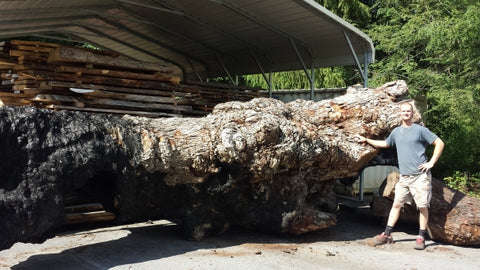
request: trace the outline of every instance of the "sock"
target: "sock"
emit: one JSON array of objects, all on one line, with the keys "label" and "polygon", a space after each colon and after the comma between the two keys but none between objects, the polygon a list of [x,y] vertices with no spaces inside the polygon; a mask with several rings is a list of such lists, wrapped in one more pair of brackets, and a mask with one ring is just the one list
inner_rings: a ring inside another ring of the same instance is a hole
[{"label": "sock", "polygon": [[419,233],[419,235],[423,237],[424,238],[426,238],[427,234],[427,230],[421,230],[420,228]]},{"label": "sock", "polygon": [[388,226],[387,224],[385,231],[384,230],[385,235],[391,235],[391,233],[393,230],[393,226]]}]

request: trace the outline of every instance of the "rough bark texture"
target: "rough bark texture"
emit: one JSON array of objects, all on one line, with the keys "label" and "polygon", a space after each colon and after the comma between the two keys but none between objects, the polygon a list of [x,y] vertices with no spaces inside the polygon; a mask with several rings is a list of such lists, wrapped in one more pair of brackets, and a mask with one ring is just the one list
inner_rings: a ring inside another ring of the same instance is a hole
[{"label": "rough bark texture", "polygon": [[[349,89],[345,95],[334,99],[317,102],[300,100],[285,104],[278,100],[261,98],[245,102],[230,102],[217,105],[212,114],[202,118],[180,118],[156,119],[126,116],[122,117],[63,111],[56,112],[32,107],[0,107],[0,248],[6,248],[18,241],[41,241],[65,222],[65,196],[74,193],[86,194],[103,205],[106,210],[116,214],[116,222],[121,223],[160,218],[179,218],[187,236],[193,239],[200,239],[208,234],[224,232],[231,224],[259,230],[298,234],[317,230],[335,225],[336,198],[332,188],[336,179],[350,179],[356,177],[360,169],[378,153],[375,149],[355,142],[353,135],[358,133],[373,138],[382,138],[399,124],[399,98],[405,96],[407,88],[403,81],[388,83],[379,89]],[[381,163],[382,159],[375,158],[372,162]],[[420,121],[419,113],[414,120]]]},{"label": "rough bark texture", "polygon": [[[477,206],[480,205],[480,199],[469,196],[459,191],[451,189],[439,180],[432,178],[432,198],[430,207],[428,229],[431,239],[455,245],[470,246],[480,246],[480,213]],[[376,215],[387,217],[393,202],[395,191],[395,183],[398,182],[399,174],[395,172],[389,175],[382,185],[380,192],[384,196],[374,198],[373,205],[373,210]],[[400,217],[405,220],[418,221],[419,212],[416,207],[415,203],[410,205],[406,203]]]}]

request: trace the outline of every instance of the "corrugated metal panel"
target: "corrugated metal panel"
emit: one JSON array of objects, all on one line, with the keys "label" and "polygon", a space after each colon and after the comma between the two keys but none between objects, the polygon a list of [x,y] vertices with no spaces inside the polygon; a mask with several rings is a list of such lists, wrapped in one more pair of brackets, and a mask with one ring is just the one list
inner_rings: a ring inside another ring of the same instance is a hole
[{"label": "corrugated metal panel", "polygon": [[254,59],[254,55],[265,70],[276,71],[301,69],[302,66],[295,53],[291,41],[295,44],[308,67],[334,66],[355,64],[345,38],[344,33],[349,35],[360,62],[364,63],[363,53],[370,55],[367,61],[373,61],[374,50],[371,40],[363,33],[311,0],[130,0],[28,0],[26,1],[0,1],[0,39],[15,38],[32,35],[48,36],[57,33],[66,34],[77,40],[83,40],[103,48],[113,50],[132,58],[144,61],[158,61],[167,60],[182,67],[189,77],[193,78],[194,70],[205,76],[225,76],[224,66],[233,74],[246,74],[259,73],[259,68]]}]

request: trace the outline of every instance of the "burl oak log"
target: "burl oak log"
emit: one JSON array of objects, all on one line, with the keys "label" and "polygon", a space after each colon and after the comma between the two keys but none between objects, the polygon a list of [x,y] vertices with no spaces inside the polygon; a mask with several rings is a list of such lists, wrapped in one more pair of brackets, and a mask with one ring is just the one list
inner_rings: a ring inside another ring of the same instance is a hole
[{"label": "burl oak log", "polygon": [[[440,180],[432,178],[432,198],[429,213],[429,217],[428,230],[430,237],[434,240],[456,245],[469,246],[480,246],[480,214],[478,208],[480,204],[480,199],[465,194],[461,192],[448,187]],[[395,193],[395,185],[399,178],[398,172],[392,172],[383,183],[379,191],[382,196],[374,198],[373,205],[373,211],[377,215],[386,217],[392,205]],[[401,214],[401,219],[413,221],[418,221],[418,211],[415,202],[411,204],[405,204],[404,208]]]},{"label": "burl oak log", "polygon": [[[333,188],[336,179],[350,179],[356,177],[360,169],[377,154],[377,150],[367,145],[356,143],[353,135],[358,133],[375,138],[382,138],[400,123],[399,101],[409,92],[404,81],[396,81],[375,89],[350,88],[344,96],[318,102],[299,100],[285,104],[278,100],[262,98],[243,103],[231,102],[217,105],[212,114],[202,118],[170,118],[156,119],[126,116],[122,117],[66,111],[52,111],[30,107],[0,107],[0,248],[7,248],[17,241],[42,241],[66,221],[65,198],[72,194],[79,194],[93,202],[100,202],[106,211],[115,215],[115,222],[120,223],[166,218],[178,220],[188,238],[200,239],[210,234],[223,232],[233,225],[265,231],[299,234],[336,225],[334,210],[337,204]],[[418,111],[414,118],[420,122]]]}]

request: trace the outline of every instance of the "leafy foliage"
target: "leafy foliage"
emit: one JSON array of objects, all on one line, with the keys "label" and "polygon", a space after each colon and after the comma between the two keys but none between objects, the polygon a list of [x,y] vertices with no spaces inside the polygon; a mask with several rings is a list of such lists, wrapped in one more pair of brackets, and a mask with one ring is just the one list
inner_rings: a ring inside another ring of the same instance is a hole
[{"label": "leafy foliage", "polygon": [[[315,88],[341,87],[345,87],[349,80],[348,75],[351,78],[355,76],[351,71],[341,67],[336,67],[332,68],[314,69]],[[310,83],[307,76],[303,70],[296,70],[298,71],[278,72],[273,73],[272,84],[272,90],[281,89],[310,89]],[[248,85],[268,89],[268,85],[263,77],[259,74],[252,75],[243,76]]]},{"label": "leafy foliage", "polygon": [[468,173],[461,173],[457,170],[452,176],[444,178],[444,180],[448,186],[452,188],[460,191],[466,194],[480,198],[480,173],[475,174],[470,176]]},{"label": "leafy foliage", "polygon": [[316,0],[319,4],[323,6],[350,23],[358,27],[363,27],[367,26],[370,22],[370,10],[369,5],[372,5],[374,1],[344,0]]}]

